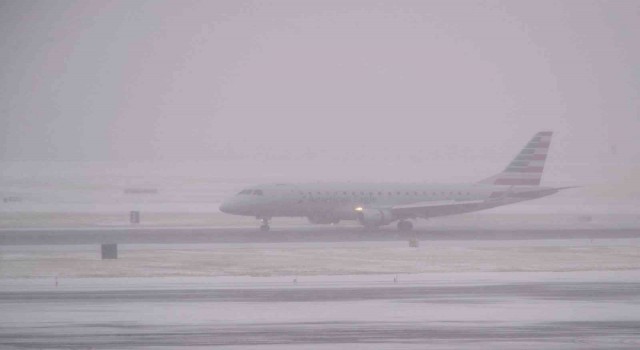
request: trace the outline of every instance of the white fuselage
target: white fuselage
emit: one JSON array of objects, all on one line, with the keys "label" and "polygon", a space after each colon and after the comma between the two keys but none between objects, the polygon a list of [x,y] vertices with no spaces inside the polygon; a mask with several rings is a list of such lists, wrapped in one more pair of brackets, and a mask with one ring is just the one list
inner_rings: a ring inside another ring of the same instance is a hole
[{"label": "white fuselage", "polygon": [[[415,211],[405,215],[398,215],[398,219],[416,217],[424,218],[470,212],[537,198],[555,193],[555,188],[532,186],[504,186],[477,184],[450,184],[364,183],[309,183],[305,184],[273,184],[253,186],[224,201],[220,208],[223,212],[239,215],[255,216],[260,218],[283,217],[308,217],[312,222],[325,223],[358,219],[358,208],[395,208],[417,204],[424,205],[426,209]],[[446,207],[437,205],[446,202]]]},{"label": "white fuselage", "polygon": [[375,227],[398,221],[399,229],[410,229],[413,225],[405,219],[425,218],[471,212],[542,197],[556,193],[559,189],[540,186],[542,175],[552,136],[552,131],[541,131],[536,133],[502,172],[474,184],[453,184],[449,185],[390,183],[322,183],[261,185],[246,189],[222,203],[220,210],[230,214],[255,216],[263,219],[262,229],[268,230],[268,220],[273,217],[284,216],[295,217],[300,216],[309,218],[312,223],[333,223],[342,220],[359,220],[364,226]]}]

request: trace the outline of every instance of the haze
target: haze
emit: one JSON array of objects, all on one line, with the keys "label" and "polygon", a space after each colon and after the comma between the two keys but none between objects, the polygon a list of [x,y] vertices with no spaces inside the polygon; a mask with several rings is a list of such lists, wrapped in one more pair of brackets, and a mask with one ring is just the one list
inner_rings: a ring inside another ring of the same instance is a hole
[{"label": "haze", "polygon": [[487,1],[265,0],[162,1],[126,0],[0,0],[0,349],[208,348],[216,346],[270,350],[279,348],[400,349],[513,349],[640,348],[640,0]]},{"label": "haze", "polygon": [[553,129],[556,136],[544,180],[556,184],[620,182],[637,192],[640,169],[640,77],[637,70],[640,59],[640,4],[635,1],[490,2],[406,1],[284,1],[262,2],[238,1],[193,2],[187,1],[2,1],[0,6],[0,129],[4,175],[24,174],[25,161],[72,161],[82,165],[119,163],[125,170],[136,164],[142,174],[159,176],[181,171],[202,176],[248,176],[256,178],[444,181],[473,181],[500,170],[535,131]]}]

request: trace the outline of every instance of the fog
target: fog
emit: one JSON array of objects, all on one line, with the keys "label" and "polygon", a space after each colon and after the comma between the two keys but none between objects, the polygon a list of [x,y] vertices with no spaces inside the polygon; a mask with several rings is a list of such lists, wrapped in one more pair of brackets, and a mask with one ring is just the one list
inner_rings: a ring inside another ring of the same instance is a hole
[{"label": "fog", "polygon": [[[0,1],[0,348],[107,348],[249,346],[256,349],[309,348],[501,349],[512,348],[638,348],[640,323],[640,73],[640,2],[636,1],[70,1]],[[449,182],[473,183],[502,171],[482,186],[430,186],[426,184]],[[270,182],[314,182],[305,186],[247,187]],[[362,185],[358,182],[419,182],[412,185]],[[350,180],[349,190],[319,183]],[[562,187],[573,187],[540,199]],[[480,213],[445,216],[483,209]]]},{"label": "fog", "polygon": [[2,168],[5,176],[17,162],[55,161],[123,163],[126,169],[132,164],[156,164],[145,175],[158,176],[174,171],[178,162],[187,174],[288,178],[295,180],[352,180],[473,181],[500,170],[535,131],[546,128],[556,132],[544,181],[581,184],[638,177],[640,160],[640,81],[636,70],[640,57],[640,6],[635,1],[491,2],[280,1],[270,2],[228,1],[203,2],[179,1],[94,2],[80,1],[2,1],[0,13],[0,106],[1,160],[13,163]]}]

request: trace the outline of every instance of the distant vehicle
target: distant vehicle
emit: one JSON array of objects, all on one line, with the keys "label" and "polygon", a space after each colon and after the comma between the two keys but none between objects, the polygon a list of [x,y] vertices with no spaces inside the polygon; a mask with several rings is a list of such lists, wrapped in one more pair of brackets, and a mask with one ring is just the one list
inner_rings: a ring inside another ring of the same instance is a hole
[{"label": "distant vehicle", "polygon": [[22,202],[22,198],[17,196],[7,196],[9,197],[4,197],[3,200],[4,203],[15,203]]},{"label": "distant vehicle", "polygon": [[366,227],[374,228],[396,222],[399,230],[408,231],[413,228],[412,219],[451,215],[477,211],[552,195],[565,188],[541,187],[540,183],[552,136],[552,131],[539,131],[524,147],[502,172],[477,183],[465,184],[350,183],[265,184],[246,188],[233,197],[226,199],[219,208],[222,212],[236,215],[255,216],[262,221],[261,230],[268,231],[271,217],[307,217],[311,223],[322,224],[337,223],[342,220],[356,220]]}]

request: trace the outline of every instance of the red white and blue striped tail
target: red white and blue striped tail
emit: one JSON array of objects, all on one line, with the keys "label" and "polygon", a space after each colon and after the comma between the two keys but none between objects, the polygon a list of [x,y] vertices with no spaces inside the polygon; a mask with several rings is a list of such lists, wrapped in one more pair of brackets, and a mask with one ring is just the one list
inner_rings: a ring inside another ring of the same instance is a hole
[{"label": "red white and blue striped tail", "polygon": [[522,186],[536,186],[540,185],[544,167],[553,133],[550,131],[541,131],[534,136],[511,162],[503,172],[479,182],[484,184]]}]

